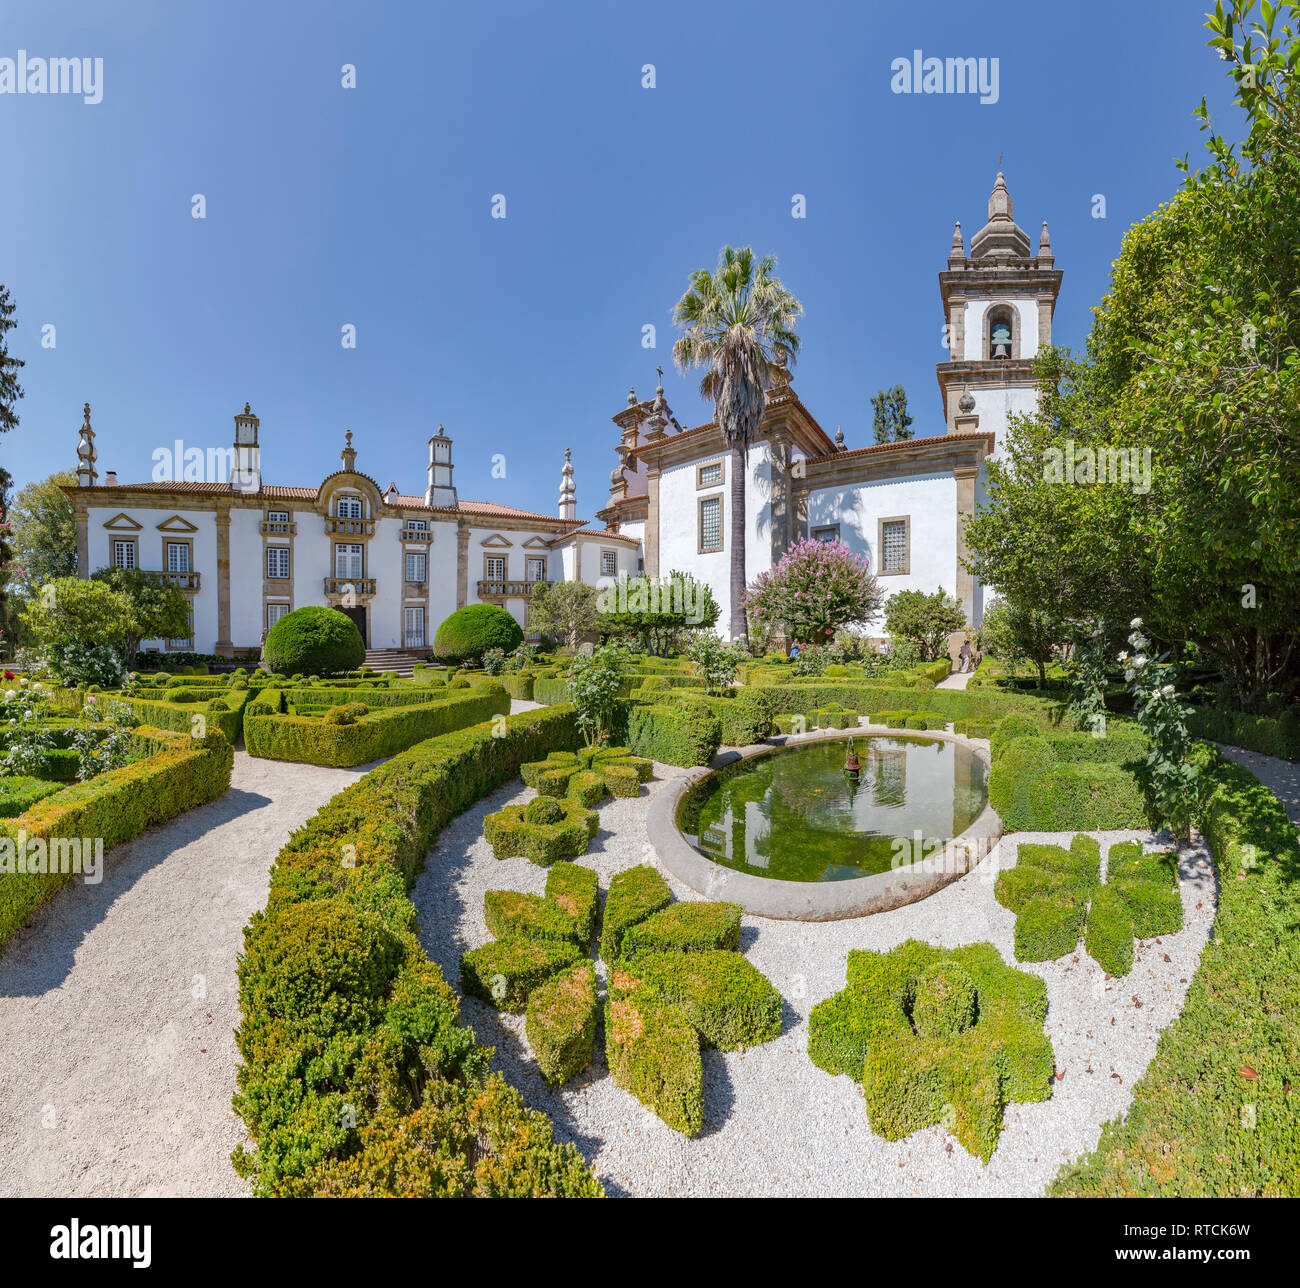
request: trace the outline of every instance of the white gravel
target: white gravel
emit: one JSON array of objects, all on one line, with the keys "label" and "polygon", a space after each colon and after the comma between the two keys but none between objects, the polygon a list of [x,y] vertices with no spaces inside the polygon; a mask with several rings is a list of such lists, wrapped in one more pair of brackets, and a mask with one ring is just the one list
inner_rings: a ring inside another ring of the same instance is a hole
[{"label": "white gravel", "polygon": [[368,768],[335,769],[257,759],[237,750],[230,792],[105,853],[105,876],[98,886],[75,881],[60,891],[0,951],[0,1196],[140,1196],[241,1195],[247,1189],[229,1164],[229,1153],[247,1136],[229,1104],[235,1087],[236,957],[248,917],[266,903],[269,866],[292,830]]},{"label": "white gravel", "polygon": [[[1074,834],[1019,834],[998,848],[973,872],[918,904],[871,917],[830,923],[784,922],[745,917],[741,945],[748,959],[771,979],[786,1000],[785,1030],[777,1040],[743,1053],[705,1052],[705,1127],[700,1137],[685,1140],[613,1083],[604,1064],[602,1035],[590,1070],[554,1093],[545,1087],[523,1037],[523,1016],[502,1015],[474,998],[464,999],[463,1016],[497,1052],[497,1065],[530,1103],[553,1117],[558,1138],[576,1143],[612,1195],[837,1196],[841,1195],[1039,1195],[1064,1163],[1095,1147],[1103,1122],[1123,1112],[1153,1055],[1160,1030],[1176,1017],[1213,924],[1217,886],[1209,855],[1199,846],[1186,850],[1180,872],[1186,925],[1178,934],[1139,943],[1131,975],[1110,982],[1085,952],[1053,963],[1020,965],[1047,980],[1049,1003],[1046,1027],[1062,1077],[1046,1103],[1008,1106],[999,1145],[987,1167],[936,1125],[892,1144],[871,1132],[856,1083],[818,1070],[807,1057],[807,1017],[813,1005],[842,988],[850,948],[887,949],[910,937],[948,946],[991,940],[1011,964],[1014,917],[993,899],[993,874],[1023,840],[1063,841]],[[547,871],[522,859],[496,861],[481,836],[483,815],[533,795],[515,780],[462,815],[442,833],[413,892],[425,949],[458,986],[460,954],[491,939],[482,920],[483,891],[496,887],[542,893]],[[582,864],[596,869],[603,894],[616,871],[655,858],[644,829],[648,794],[639,799],[610,801],[600,807],[601,830]],[[1153,838],[1138,832],[1099,833],[1103,849],[1116,840]],[[679,771],[658,765],[649,793]],[[682,900],[701,897],[669,875],[674,894]]]}]

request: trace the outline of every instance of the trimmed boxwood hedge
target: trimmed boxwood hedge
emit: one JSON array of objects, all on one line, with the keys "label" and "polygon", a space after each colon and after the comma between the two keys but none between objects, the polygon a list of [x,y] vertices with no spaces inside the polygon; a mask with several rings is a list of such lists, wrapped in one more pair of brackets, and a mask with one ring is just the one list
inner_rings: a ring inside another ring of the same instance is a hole
[{"label": "trimmed boxwood hedge", "polygon": [[992,770],[989,777],[989,799],[1007,831],[1090,831],[1146,827],[1150,818],[1147,800],[1131,767],[1135,750],[1144,745],[1130,733],[1096,739],[1087,734],[1047,734],[1020,715],[1009,716],[1000,723],[991,740]]},{"label": "trimmed boxwood hedge", "polygon": [[442,622],[435,635],[432,652],[438,659],[456,662],[471,658],[480,658],[488,649],[499,648],[510,654],[523,642],[523,631],[513,616],[504,608],[490,604],[473,604],[456,610]]},{"label": "trimmed boxwood hedge", "polygon": [[[24,813],[0,820],[0,834],[14,841],[21,830],[29,840],[100,838],[105,848],[137,836],[142,830],[223,795],[229,789],[233,762],[233,748],[224,736],[213,730],[200,740],[144,726],[133,730],[133,741],[144,758],[81,783],[65,787],[32,804]],[[21,873],[0,872],[0,945],[6,942],[38,905],[46,901],[74,877],[70,872]]]},{"label": "trimmed boxwood hedge", "polygon": [[661,874],[649,864],[641,864],[616,874],[611,880],[605,903],[600,954],[606,962],[612,964],[620,960],[623,937],[632,926],[669,905],[672,900],[671,891]]},{"label": "trimmed boxwood hedge", "polygon": [[[514,777],[522,763],[575,744],[577,736],[571,707],[509,716],[497,734],[486,724],[427,740],[394,757],[333,798],[283,847],[273,868],[268,904],[245,931],[248,941],[278,945],[275,970],[283,978],[349,979],[350,963],[335,958],[346,942],[336,935],[323,942],[307,938],[289,912],[305,902],[345,908],[371,925],[379,951],[366,957],[376,973],[345,992],[345,1006],[310,1007],[314,1014],[289,1016],[265,1005],[259,954],[241,959],[238,1091],[234,1103],[255,1142],[254,1150],[237,1149],[232,1161],[258,1196],[597,1196],[603,1191],[576,1149],[555,1144],[547,1118],[524,1107],[517,1093],[488,1071],[489,1054],[459,1022],[456,996],[421,949],[413,930],[416,912],[406,893],[441,828],[482,796]],[[379,929],[401,949],[394,960]]]},{"label": "trimmed boxwood hedge", "polygon": [[709,764],[721,744],[721,721],[705,702],[683,699],[674,702],[650,705],[631,704],[625,709],[617,735],[635,754],[663,764],[685,767]]},{"label": "trimmed boxwood hedge", "polygon": [[[887,952],[849,951],[846,989],[816,1005],[810,1014],[808,1052],[813,1063],[833,1074],[845,1073],[861,1083],[871,1128],[887,1140],[897,1140],[952,1115],[949,1128],[967,1150],[987,1162],[996,1147],[1006,1103],[1042,1101],[1050,1096],[1055,1057],[1042,1027],[1047,1007],[1046,985],[1041,978],[1008,967],[992,944],[982,943],[949,950],[910,940]],[[969,985],[976,995],[974,1008],[962,1001]]]},{"label": "trimmed boxwood hedge", "polygon": [[574,798],[538,797],[525,804],[508,805],[484,818],[483,833],[498,860],[521,856],[541,866],[548,866],[559,859],[576,857],[586,852],[598,829],[599,815]]},{"label": "trimmed boxwood hedge", "polygon": [[320,606],[305,606],[284,615],[273,624],[266,636],[263,651],[266,664],[271,671],[292,675],[326,674],[358,668],[365,660],[365,645],[356,623],[339,609]]},{"label": "trimmed boxwood hedge", "polygon": [[1126,1114],[1104,1125],[1098,1149],[1063,1168],[1047,1192],[1061,1196],[1293,1197],[1300,1193],[1300,1090],[1296,1084],[1296,1053],[1300,1048],[1300,851],[1294,823],[1279,800],[1248,771],[1204,745],[1199,749],[1206,794],[1197,821],[1218,868],[1219,891],[1214,933],[1206,945],[1179,1016],[1161,1032],[1154,1058],[1133,1089],[1133,1101]]},{"label": "trimmed boxwood hedge", "polygon": [[671,905],[628,927],[622,934],[619,953],[626,960],[643,951],[688,953],[715,950],[738,951],[742,910],[739,905],[723,902],[679,902]]},{"label": "trimmed boxwood hedge", "polygon": [[[158,690],[159,697],[140,698],[113,692],[104,695],[108,700],[126,702],[142,722],[153,727],[190,735],[193,730],[196,715],[200,715],[206,728],[219,730],[233,746],[241,735],[244,710],[252,694],[252,690],[233,690],[215,686],[202,690],[178,687]],[[175,699],[176,693],[201,693],[199,700]],[[214,709],[206,704],[215,699],[221,701],[226,709]]]},{"label": "trimmed boxwood hedge", "polygon": [[546,1080],[552,1086],[560,1085],[581,1072],[593,1059],[599,1010],[594,965],[589,961],[582,961],[553,977],[530,994],[526,1007],[525,1034]]},{"label": "trimmed boxwood hedge", "polygon": [[[355,716],[352,723],[335,723],[322,717],[284,714],[287,694],[281,689],[265,689],[248,704],[244,716],[244,738],[250,756],[340,767],[355,766],[400,752],[421,741],[475,725],[508,712],[510,700],[501,686],[479,686],[432,701],[385,707]],[[344,694],[355,695],[362,691],[345,689]]]}]

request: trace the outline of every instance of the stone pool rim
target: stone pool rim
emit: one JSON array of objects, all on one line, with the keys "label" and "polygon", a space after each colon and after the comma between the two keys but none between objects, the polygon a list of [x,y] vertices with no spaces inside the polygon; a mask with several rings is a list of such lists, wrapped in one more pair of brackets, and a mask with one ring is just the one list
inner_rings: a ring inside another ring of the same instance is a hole
[{"label": "stone pool rim", "polygon": [[700,782],[727,765],[773,753],[780,748],[824,741],[846,741],[848,737],[888,737],[947,741],[964,746],[991,768],[987,739],[974,740],[945,730],[906,730],[866,724],[851,728],[821,730],[801,735],[789,735],[719,754],[708,766],[695,767],[667,781],[650,803],[647,820],[648,837],[662,867],[708,899],[735,902],[748,914],[779,920],[826,921],[866,916],[898,908],[927,897],[967,873],[980,857],[974,843],[985,842],[985,855],[1003,832],[1000,818],[988,802],[968,828],[919,863],[876,874],[832,882],[797,882],[758,876],[718,865],[694,848],[677,826],[676,817],[682,797]]}]

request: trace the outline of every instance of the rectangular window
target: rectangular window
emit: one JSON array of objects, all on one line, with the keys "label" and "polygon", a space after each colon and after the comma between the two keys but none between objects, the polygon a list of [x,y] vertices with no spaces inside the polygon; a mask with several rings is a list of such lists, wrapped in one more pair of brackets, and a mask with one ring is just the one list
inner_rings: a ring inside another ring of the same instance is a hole
[{"label": "rectangular window", "polygon": [[290,548],[286,546],[268,546],[266,551],[267,557],[267,570],[266,575],[268,579],[288,579],[290,575]]},{"label": "rectangular window", "polygon": [[724,467],[723,462],[717,461],[699,465],[697,469],[697,488],[702,488],[721,485],[724,480]]},{"label": "rectangular window", "polygon": [[290,605],[285,602],[271,602],[266,605],[266,625],[268,630],[283,616],[290,612]]},{"label": "rectangular window", "polygon": [[839,540],[839,525],[830,525],[828,526],[817,527],[812,530],[812,539],[823,542],[835,542]]},{"label": "rectangular window", "polygon": [[337,516],[341,518],[354,518],[358,519],[362,517],[362,503],[361,498],[354,496],[340,496],[337,501]]},{"label": "rectangular window", "polygon": [[486,556],[485,561],[485,575],[487,580],[494,581],[503,581],[506,576],[506,558],[502,556]]},{"label": "rectangular window", "polygon": [[612,578],[617,577],[617,552],[610,550],[600,550],[600,576]]},{"label": "rectangular window", "polygon": [[413,606],[404,608],[404,647],[408,649],[417,649],[426,647],[425,640],[425,609],[421,606]]},{"label": "rectangular window", "polygon": [[422,553],[408,553],[405,557],[405,581],[409,583],[423,583],[426,579],[426,570],[427,556]]},{"label": "rectangular window", "polygon": [[289,511],[282,511],[272,510],[268,512],[268,522],[275,523],[285,523],[289,522]]},{"label": "rectangular window", "polygon": [[185,573],[190,571],[190,546],[186,543],[173,543],[169,542],[166,549],[167,565],[167,571],[175,573]]},{"label": "rectangular window", "polygon": [[427,530],[427,521],[422,520],[407,519],[406,526],[411,529],[416,530],[423,531]]},{"label": "rectangular window", "polygon": [[193,613],[192,608],[187,615],[187,636],[168,640],[167,644],[170,649],[191,649],[193,644]]},{"label": "rectangular window", "polygon": [[879,572],[883,574],[906,574],[909,570],[909,522],[907,518],[880,520],[879,544],[880,548],[879,563]]},{"label": "rectangular window", "polygon": [[539,557],[530,557],[527,561],[527,580],[531,582],[546,581],[546,559]]},{"label": "rectangular window", "polygon": [[136,551],[136,542],[132,540],[114,540],[113,545],[113,567],[132,569],[137,568]]},{"label": "rectangular window", "polygon": [[699,504],[699,553],[716,552],[723,550],[722,531],[722,497],[716,496],[702,499]]},{"label": "rectangular window", "polygon": [[335,549],[335,578],[344,578],[359,579],[363,577],[363,546],[359,544],[336,544]]}]

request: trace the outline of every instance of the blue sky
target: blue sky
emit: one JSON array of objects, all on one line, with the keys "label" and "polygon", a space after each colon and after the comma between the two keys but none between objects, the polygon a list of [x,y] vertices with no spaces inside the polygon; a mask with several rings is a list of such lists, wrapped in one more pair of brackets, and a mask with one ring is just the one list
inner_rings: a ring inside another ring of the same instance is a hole
[{"label": "blue sky", "polygon": [[[146,478],[159,445],[227,445],[245,399],[261,417],[265,481],[310,486],[336,468],[345,430],[354,430],[359,469],[409,492],[423,491],[426,438],[441,421],[453,439],[461,497],[554,511],[564,447],[573,447],[581,517],[604,505],[617,431],[610,421],[631,385],[648,397],[662,362],[668,399],[684,425],[709,418],[693,378],[672,371],[670,311],[693,268],[712,265],[726,241],[777,255],[780,275],[806,306],[795,389],[830,433],[840,423],[851,447],[870,442],[870,396],[882,385],[904,382],[920,435],[942,430],[934,364],[943,359],[938,281],[957,218],[968,237],[981,226],[1000,153],[1018,220],[1034,241],[1046,217],[1064,283],[1054,325],[1058,343],[1081,345],[1125,230],[1176,191],[1174,157],[1203,150],[1192,110],[1204,93],[1229,138],[1240,133],[1221,66],[1204,45],[1203,2],[1093,0],[1088,5],[933,3],[524,3],[119,3],[6,0],[0,57],[103,57],[103,100],[95,106],[67,96],[0,95],[7,164],[0,214],[0,275],[19,308],[9,348],[26,361],[20,426],[0,446],[18,484],[73,465],[82,402],[91,402],[102,469],[115,469],[123,482]],[[891,93],[891,59],[924,55],[998,58],[999,98]],[[342,64],[356,65],[357,88],[340,87]],[[805,195],[807,218],[791,218],[792,194]],[[56,326],[56,348],[39,347],[43,325]],[[642,348],[644,324],[657,326],[657,349]],[[356,349],[340,345],[344,324],[357,327]],[[1106,195],[1107,218],[1091,217],[1095,193]],[[191,218],[193,194],[205,196],[206,219]],[[506,195],[506,219],[490,217],[496,193]],[[641,88],[645,63],[654,63],[656,88]],[[492,477],[493,455],[505,455],[505,478]]]}]

